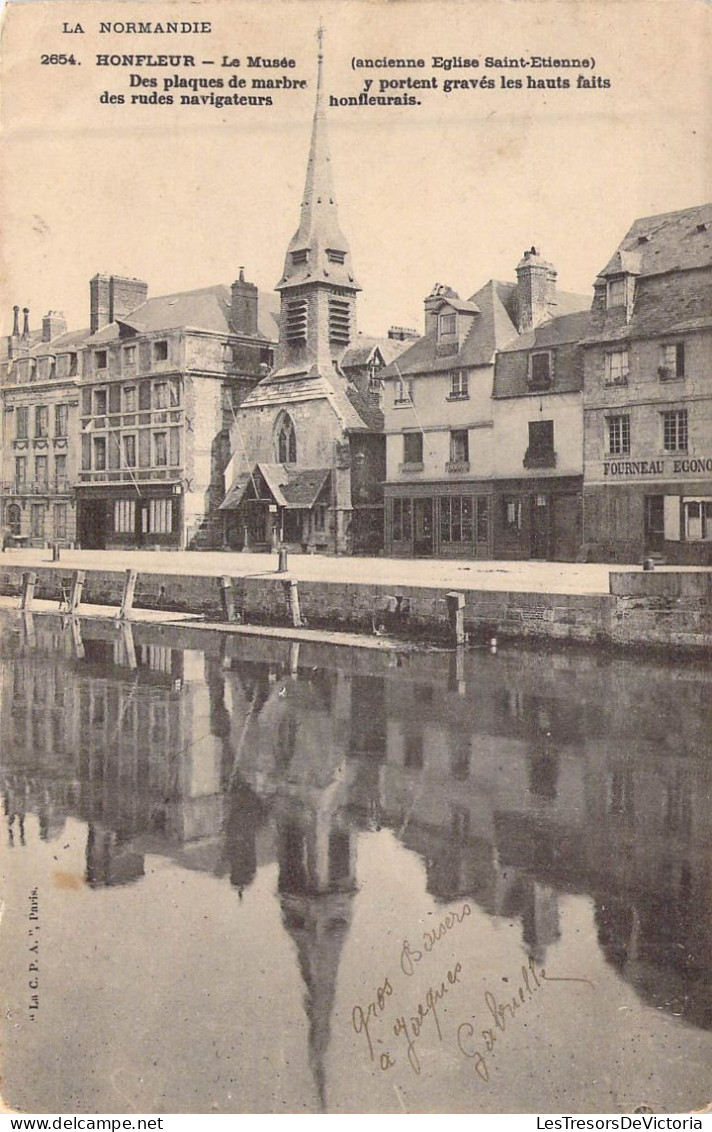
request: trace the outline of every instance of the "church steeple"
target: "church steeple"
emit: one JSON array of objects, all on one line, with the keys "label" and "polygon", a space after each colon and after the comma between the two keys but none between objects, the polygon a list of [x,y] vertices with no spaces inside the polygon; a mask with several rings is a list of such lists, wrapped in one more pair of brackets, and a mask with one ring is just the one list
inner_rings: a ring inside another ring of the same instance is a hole
[{"label": "church steeple", "polygon": [[282,279],[277,286],[278,291],[301,284],[324,280],[341,287],[360,289],[355,281],[350,260],[350,249],[339,225],[333,180],[332,165],[327,126],[325,97],[323,87],[323,29],[320,25],[317,34],[319,44],[318,53],[317,90],[310,149],[298,229],[288,247]]},{"label": "church steeple", "polygon": [[307,169],[298,228],[288,247],[282,276],[276,288],[281,293],[280,338],[276,361],[277,369],[307,372],[315,367],[322,374],[333,372],[333,363],[356,338],[356,320],[355,297],[360,288],[354,277],[349,246],[339,224],[326,119],[326,99],[323,86],[323,27],[318,30],[318,57],[316,101]]}]

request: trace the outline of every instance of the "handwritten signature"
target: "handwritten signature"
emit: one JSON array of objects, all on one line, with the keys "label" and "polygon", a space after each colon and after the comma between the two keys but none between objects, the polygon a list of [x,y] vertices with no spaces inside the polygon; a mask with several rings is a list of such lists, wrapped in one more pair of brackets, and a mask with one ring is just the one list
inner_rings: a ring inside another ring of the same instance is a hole
[{"label": "handwritten signature", "polygon": [[460,1023],[457,1029],[457,1041],[461,1054],[474,1062],[475,1070],[484,1083],[489,1081],[487,1058],[492,1056],[497,1042],[501,1042],[508,1030],[508,1026],[533,999],[538,991],[547,983],[560,982],[585,984],[595,989],[593,983],[589,979],[548,975],[543,967],[537,968],[533,958],[529,957],[527,965],[521,966],[521,982],[513,996],[500,1002],[490,990],[485,991],[485,1005],[494,1026],[484,1027],[480,1032],[484,1044],[474,1041],[475,1027],[470,1021]]}]

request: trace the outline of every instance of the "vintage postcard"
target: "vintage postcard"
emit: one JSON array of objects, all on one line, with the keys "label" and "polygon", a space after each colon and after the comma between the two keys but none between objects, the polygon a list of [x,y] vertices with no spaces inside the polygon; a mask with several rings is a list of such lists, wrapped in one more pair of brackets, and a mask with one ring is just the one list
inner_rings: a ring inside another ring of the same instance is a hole
[{"label": "vintage postcard", "polygon": [[29,1114],[636,1114],[649,1128],[702,1126],[695,1116],[712,1101],[711,822],[712,311],[711,4],[694,0],[13,0],[3,8],[0,347],[0,880],[1,1094],[10,1111]]}]

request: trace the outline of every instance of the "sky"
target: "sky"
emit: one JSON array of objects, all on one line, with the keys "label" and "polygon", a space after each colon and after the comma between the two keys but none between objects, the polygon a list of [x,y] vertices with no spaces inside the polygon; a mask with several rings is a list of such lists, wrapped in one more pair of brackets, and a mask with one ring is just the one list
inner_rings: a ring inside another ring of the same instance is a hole
[{"label": "sky", "polygon": [[[511,279],[524,249],[536,244],[557,269],[560,288],[585,294],[634,219],[712,200],[708,74],[711,5],[695,0],[385,0],[133,0],[39,0],[5,5],[2,39],[3,234],[0,327],[7,334],[13,303],[30,308],[33,327],[49,309],[64,311],[72,328],[88,325],[88,279],[98,271],[140,277],[154,296],[234,280],[240,266],[263,291],[273,289],[281,274],[286,247],[297,226],[313,114],[317,25],[325,26],[325,90],[337,99],[359,94],[366,79],[437,78],[438,90],[386,91],[420,98],[420,106],[335,106],[328,113],[337,202],[360,286],[359,323],[364,333],[383,334],[391,324],[422,328],[422,302],[435,283],[447,283],[466,298],[490,278]],[[275,92],[273,107],[131,105],[130,74],[157,79],[159,95],[165,76],[247,78],[282,74],[307,82],[307,87]],[[149,19],[210,21],[212,32],[203,36],[99,34],[99,21]],[[199,65],[191,69],[95,66],[97,53],[193,53]],[[593,68],[515,68],[510,61],[533,56],[594,60]],[[353,69],[352,60],[423,57],[426,67]],[[296,67],[267,72],[246,67],[248,54],[294,58]],[[573,89],[527,89],[527,81],[568,77]],[[478,59],[479,67],[433,68],[432,57]],[[73,52],[79,65],[42,64],[41,56]],[[577,75],[609,80],[609,87],[576,88]],[[99,101],[102,92],[125,95],[123,106]],[[445,94],[443,81],[480,80]],[[84,35],[63,33],[63,22],[82,23]],[[240,67],[219,67],[223,55],[240,59]]]}]

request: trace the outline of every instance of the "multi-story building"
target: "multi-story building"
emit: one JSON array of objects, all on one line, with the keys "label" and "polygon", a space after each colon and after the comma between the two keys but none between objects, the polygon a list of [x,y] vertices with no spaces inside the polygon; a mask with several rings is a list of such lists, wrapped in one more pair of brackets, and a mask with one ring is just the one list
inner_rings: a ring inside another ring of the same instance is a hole
[{"label": "multi-story building", "polygon": [[15,306],[13,332],[6,340],[2,360],[2,445],[0,523],[13,543],[42,546],[49,542],[67,545],[76,539],[76,511],[73,487],[76,477],[78,384],[81,350],[87,331],[68,333],[63,315],[52,310],[43,318],[41,331],[33,332],[29,329],[29,310],[25,309],[22,333],[19,326],[19,308]]},{"label": "multi-story building", "polygon": [[282,541],[291,546],[345,553],[382,547],[385,459],[379,371],[405,344],[399,331],[390,339],[360,339],[356,323],[356,297],[360,288],[354,276],[349,246],[339,224],[331,167],[322,79],[323,53],[319,47],[316,107],[299,226],[287,249],[283,274],[276,288],[280,294],[279,339],[275,370],[250,392],[237,412],[231,438],[232,458],[225,477],[226,495],[223,504],[226,543],[236,547],[265,548]]},{"label": "multi-story building", "polygon": [[223,474],[228,458],[228,436],[235,409],[271,363],[275,326],[269,311],[269,296],[262,303],[255,285],[245,281],[243,271],[231,288],[220,285],[148,300],[145,282],[96,275],[91,281],[91,332],[86,339],[80,387],[81,462],[77,485],[78,537],[83,547],[137,546],[178,547],[222,544],[222,521],[217,510],[223,495]]},{"label": "multi-story building", "polygon": [[591,332],[585,342],[584,398],[584,546],[590,559],[635,562],[649,555],[661,555],[668,563],[712,563],[712,203],[671,213],[636,220],[595,282]]},{"label": "multi-story building", "polygon": [[[557,338],[550,328],[564,320],[554,317],[586,306],[586,298],[556,292],[556,272],[532,248],[517,267],[517,284],[491,280],[465,302],[449,287],[437,285],[425,301],[425,334],[383,372],[387,388],[384,406],[387,443],[386,516],[386,551],[392,555],[490,558],[500,553],[510,557],[548,556],[554,548],[542,537],[533,542],[525,500],[543,494],[535,482],[543,471],[544,429],[537,430],[541,395],[554,389],[543,371]],[[499,376],[495,378],[495,356],[507,346],[511,351],[498,362]],[[560,394],[572,387],[569,379],[555,387]],[[567,406],[562,423],[568,425],[572,406]],[[575,463],[567,451],[566,471]]]},{"label": "multi-story building", "polygon": [[174,547],[222,545],[223,523],[218,509],[223,496],[223,474],[229,455],[228,435],[237,405],[271,365],[276,331],[273,300],[244,279],[243,271],[231,288],[222,285],[150,299],[146,282],[99,274],[90,281],[90,328],[68,334],[63,316],[51,311],[43,320],[41,334],[31,334],[27,310],[22,334],[19,330],[17,307],[3,362],[2,522],[12,541],[39,545],[77,542],[84,548],[147,546]]},{"label": "multi-story building", "polygon": [[[549,318],[548,309],[538,309],[533,303],[534,322],[514,342],[497,352],[493,389],[494,451],[493,461],[494,491],[492,514],[494,557],[502,559],[574,560],[580,552],[583,468],[583,352],[579,343],[590,325],[590,312],[582,310]],[[518,277],[543,275],[541,292],[544,308],[547,291],[553,287],[553,269],[532,250],[525,255],[518,268]],[[567,296],[569,303],[577,301],[575,296]]]}]

